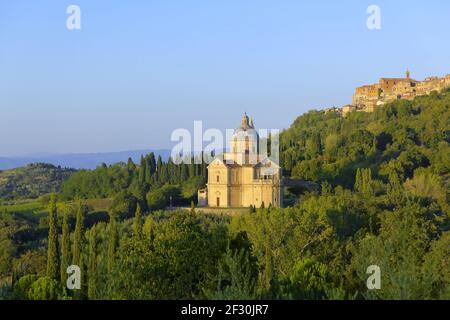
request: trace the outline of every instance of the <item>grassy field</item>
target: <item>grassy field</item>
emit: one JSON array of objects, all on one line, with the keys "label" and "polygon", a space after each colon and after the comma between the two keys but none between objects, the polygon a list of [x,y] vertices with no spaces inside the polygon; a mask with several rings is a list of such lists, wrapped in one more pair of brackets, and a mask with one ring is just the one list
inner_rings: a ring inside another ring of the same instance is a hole
[{"label": "grassy field", "polygon": [[[40,215],[46,213],[46,209],[43,201],[31,199],[33,200],[27,200],[13,201],[7,202],[0,204],[0,212],[11,212],[25,214],[33,214]],[[90,199],[83,201],[86,204],[94,211],[108,211],[112,200],[110,199]]]},{"label": "grassy field", "polygon": [[89,199],[84,201],[88,206],[92,207],[94,211],[108,211],[111,205],[112,201],[112,199],[106,198],[104,199]]},{"label": "grassy field", "polygon": [[[46,214],[46,210],[45,206],[42,201],[38,200],[21,200],[19,201],[9,202],[0,204],[0,212],[4,211],[25,214],[32,214],[39,215]],[[194,209],[198,212],[207,214],[230,215],[228,216],[239,215],[248,212],[250,208],[216,208],[202,207],[198,207]],[[91,212],[108,212],[111,205],[112,199],[106,198],[104,199],[93,199],[83,200],[83,203],[89,206]],[[190,206],[185,208],[175,208],[178,209],[183,209],[190,210]],[[66,202],[66,204],[74,204],[74,202]]]},{"label": "grassy field", "polygon": [[41,201],[35,200],[25,200],[21,201],[13,202],[8,203],[0,204],[0,211],[3,211],[19,213],[41,213],[45,211],[45,209]]}]

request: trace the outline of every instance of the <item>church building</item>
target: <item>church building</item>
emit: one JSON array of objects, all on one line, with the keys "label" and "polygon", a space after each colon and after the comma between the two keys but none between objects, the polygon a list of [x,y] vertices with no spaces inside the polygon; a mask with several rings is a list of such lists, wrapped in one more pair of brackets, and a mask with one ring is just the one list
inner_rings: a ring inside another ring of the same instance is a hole
[{"label": "church building", "polygon": [[245,113],[242,118],[241,125],[235,130],[230,142],[230,152],[227,152],[215,158],[208,166],[208,179],[207,188],[199,191],[199,205],[208,205],[209,207],[232,208],[248,207],[253,206],[257,207],[266,206],[281,207],[283,202],[282,177],[282,171],[279,165],[273,161],[270,157],[260,155],[260,141],[259,136],[254,127],[253,120],[249,120],[248,116]]}]

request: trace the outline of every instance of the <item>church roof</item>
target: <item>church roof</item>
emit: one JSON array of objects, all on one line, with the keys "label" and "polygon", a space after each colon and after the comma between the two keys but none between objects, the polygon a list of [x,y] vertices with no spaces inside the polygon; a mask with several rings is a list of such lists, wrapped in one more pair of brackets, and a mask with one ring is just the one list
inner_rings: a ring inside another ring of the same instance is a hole
[{"label": "church roof", "polygon": [[414,79],[402,78],[380,78],[380,80],[385,81],[400,81],[409,82],[407,81],[414,82],[418,82],[418,81]]},{"label": "church roof", "polygon": [[222,165],[229,168],[238,167],[251,166],[257,168],[272,168],[276,170],[281,168],[276,162],[269,157],[262,160],[255,164],[240,164],[235,162],[231,159],[224,160],[220,157],[216,157],[207,167],[208,169],[214,162],[218,162]]},{"label": "church roof", "polygon": [[281,168],[274,160],[269,157],[264,159],[257,164],[257,166],[262,167],[273,167],[278,169]]},{"label": "church roof", "polygon": [[206,167],[208,168],[215,162],[217,161],[218,162],[222,165],[228,167],[234,167],[239,165],[233,161],[234,160],[229,159],[225,161],[224,161],[222,157],[217,157]]}]

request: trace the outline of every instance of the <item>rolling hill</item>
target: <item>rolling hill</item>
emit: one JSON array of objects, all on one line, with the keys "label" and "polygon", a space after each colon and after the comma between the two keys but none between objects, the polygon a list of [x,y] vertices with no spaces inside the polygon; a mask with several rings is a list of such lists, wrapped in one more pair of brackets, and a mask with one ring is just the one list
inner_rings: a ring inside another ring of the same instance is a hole
[{"label": "rolling hill", "polygon": [[77,170],[73,169],[57,167],[50,164],[35,163],[37,164],[31,164],[24,167],[8,170],[0,171],[0,199],[10,200],[11,199],[36,198],[41,195],[50,193],[54,191],[59,192],[61,185]]},{"label": "rolling hill", "polygon": [[154,152],[156,156],[161,155],[162,159],[167,159],[170,154],[170,150],[132,150],[128,151],[113,152],[99,153],[55,154],[32,154],[27,156],[13,157],[0,157],[0,170],[5,170],[12,169],[28,165],[34,163],[46,163],[58,166],[79,169],[94,169],[103,162],[109,165],[122,161],[126,161],[130,156],[135,162],[139,162],[140,156]]}]

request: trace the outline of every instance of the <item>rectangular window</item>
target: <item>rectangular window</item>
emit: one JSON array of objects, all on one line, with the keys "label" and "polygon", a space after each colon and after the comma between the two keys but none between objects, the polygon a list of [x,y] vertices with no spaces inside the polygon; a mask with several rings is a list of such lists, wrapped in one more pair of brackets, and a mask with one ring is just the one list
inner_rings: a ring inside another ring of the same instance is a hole
[{"label": "rectangular window", "polygon": [[220,177],[221,176],[217,175],[216,180],[218,183],[220,181]]}]

